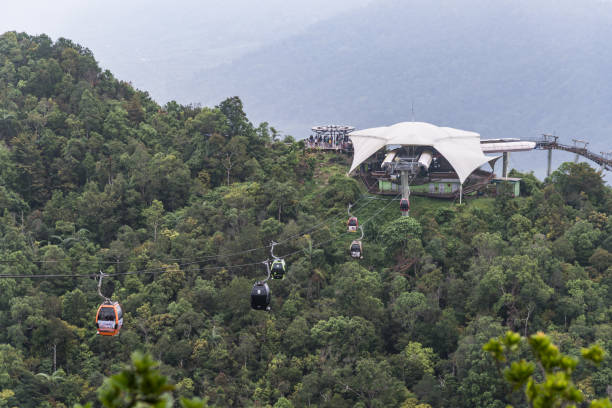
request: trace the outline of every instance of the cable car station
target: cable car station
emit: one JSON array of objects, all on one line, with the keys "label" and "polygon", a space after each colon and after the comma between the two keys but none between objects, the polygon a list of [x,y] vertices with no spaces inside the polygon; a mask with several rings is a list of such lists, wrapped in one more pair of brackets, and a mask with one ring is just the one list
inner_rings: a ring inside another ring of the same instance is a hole
[{"label": "cable car station", "polygon": [[[515,196],[519,195],[520,179],[508,177],[509,153],[538,149],[547,151],[548,167],[547,176],[551,173],[552,150],[562,150],[581,155],[598,164],[605,170],[612,170],[612,158],[604,153],[600,155],[589,151],[575,139],[573,146],[559,143],[557,136],[543,135],[539,138],[529,139],[508,138],[502,139],[482,139],[478,133],[421,122],[402,122],[389,126],[356,130],[349,126],[316,126],[311,129],[316,134],[305,140],[309,149],[342,151],[354,157],[348,174],[361,180],[371,194],[394,195],[401,194],[400,208],[403,215],[408,215],[410,206],[409,198],[411,194],[430,197],[462,200],[466,196],[488,195],[494,196],[500,192],[502,187]],[[496,162],[502,158],[502,176],[498,177],[494,172]]]}]

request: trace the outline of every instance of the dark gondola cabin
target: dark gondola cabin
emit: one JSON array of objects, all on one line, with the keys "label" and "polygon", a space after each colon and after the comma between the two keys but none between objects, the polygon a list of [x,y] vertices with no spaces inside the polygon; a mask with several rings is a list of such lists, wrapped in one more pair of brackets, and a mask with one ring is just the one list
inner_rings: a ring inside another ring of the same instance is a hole
[{"label": "dark gondola cabin", "polygon": [[269,305],[271,298],[271,294],[269,286],[265,282],[257,281],[254,285],[251,292],[251,307],[255,310],[260,310],[269,311],[270,309]]},{"label": "dark gondola cabin", "polygon": [[408,212],[410,209],[410,204],[408,199],[404,198],[402,198],[400,202],[400,208],[401,212]]},{"label": "dark gondola cabin", "polygon": [[350,249],[350,253],[353,258],[363,258],[362,253],[362,245],[361,241],[356,240],[351,243]]},{"label": "dark gondola cabin", "polygon": [[123,312],[121,307],[118,302],[107,301],[99,306],[96,317],[97,334],[108,336],[113,336],[118,334],[123,324]]},{"label": "dark gondola cabin", "polygon": [[347,223],[349,233],[350,232],[356,232],[358,228],[358,221],[357,217],[350,217]]},{"label": "dark gondola cabin", "polygon": [[272,278],[275,279],[283,279],[286,272],[286,264],[284,260],[285,259],[275,259],[272,263],[271,272]]}]

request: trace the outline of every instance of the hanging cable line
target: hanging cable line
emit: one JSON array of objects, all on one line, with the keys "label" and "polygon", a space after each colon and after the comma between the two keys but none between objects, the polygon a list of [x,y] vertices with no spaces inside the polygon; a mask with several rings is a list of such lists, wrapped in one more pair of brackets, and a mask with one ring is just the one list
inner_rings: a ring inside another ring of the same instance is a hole
[{"label": "hanging cable line", "polygon": [[[276,264],[278,271],[278,275],[271,274],[271,270],[269,260],[264,261],[267,271],[267,277],[262,281],[255,281],[251,291],[251,305],[252,309],[262,311],[270,311],[271,291],[267,282],[271,277],[275,279],[278,278],[282,279],[286,271],[286,267],[284,259],[276,256],[273,251],[274,247],[278,243],[271,241],[271,255],[274,259],[273,264],[273,269]],[[363,258],[361,240],[364,236],[363,226],[380,214],[383,211],[395,200],[391,199],[387,204],[376,212],[365,221],[359,228],[361,232],[361,237],[358,241],[354,241],[351,245],[351,257]],[[333,237],[328,240],[310,246],[310,249],[315,248],[335,240],[352,231],[350,229],[337,236]],[[304,252],[304,248],[285,255],[288,257],[299,253]],[[353,248],[356,242],[358,246],[357,250]],[[350,216],[351,204],[348,210]]]},{"label": "hanging cable line", "polygon": [[[320,226],[327,225],[329,220],[335,220],[339,217],[336,215],[330,217],[318,224],[317,224],[310,229],[302,233],[296,234],[292,236],[288,237],[281,241],[276,244],[281,244],[286,242],[296,237],[303,236],[309,233],[322,228],[317,228]],[[350,206],[352,207],[356,206],[359,202],[366,198],[369,200],[366,205],[360,209],[366,208],[372,201],[370,200],[374,197],[367,196],[363,196],[353,204]]]},{"label": "hanging cable line", "polygon": [[[367,219],[360,225],[364,226],[379,214],[383,211],[398,198],[402,194],[400,193],[392,199],[390,199],[388,203]],[[312,248],[315,248],[344,236],[352,233],[345,231],[338,236],[329,239],[325,241],[320,242],[312,246]],[[291,256],[304,251],[303,249],[295,251],[285,255],[282,257],[287,258]]]},{"label": "hanging cable line", "polygon": [[[331,223],[330,221],[336,221],[339,215],[333,215],[305,231],[285,238],[274,243],[274,245],[281,245],[295,238],[303,236],[319,229],[321,229]],[[260,250],[272,249],[273,244],[267,245],[229,253],[223,253],[215,255],[204,256],[203,258],[193,261],[196,263],[221,257],[228,257],[248,253]],[[363,208],[367,207],[372,202],[370,199],[374,197],[363,195],[352,205],[354,206],[365,199],[368,199],[368,203]],[[176,259],[169,259],[172,260],[182,260],[182,258],[178,258]]]},{"label": "hanging cable line", "polygon": [[[59,278],[94,278],[98,276],[97,272],[90,274],[35,274],[31,275],[9,274],[0,274],[0,279],[4,278],[21,279],[36,279]],[[171,269],[194,265],[200,263],[197,261],[150,269],[114,273],[108,277],[131,275],[138,274],[152,274],[163,273]],[[258,265],[262,262],[249,263],[236,265],[212,266],[205,266],[200,268],[188,269],[187,272],[198,272],[207,270],[232,269]],[[365,225],[388,207],[399,195],[392,199],[384,206],[363,222],[362,225]],[[347,231],[337,236],[315,244],[312,248],[315,248],[337,239],[347,234]],[[303,248],[285,255],[284,258],[303,252]],[[264,248],[271,248],[278,243],[273,243]]]},{"label": "hanging cable line", "polygon": [[[170,258],[163,261],[164,262],[183,261],[190,261],[191,264],[209,261],[221,257],[229,257],[249,253],[260,250],[265,250],[271,248],[271,245],[266,245],[264,246],[258,247],[234,252],[203,256],[202,258],[196,259],[191,261],[189,259],[181,258]],[[61,258],[63,259],[32,260],[28,262],[43,264],[50,264],[64,262],[76,262],[81,265],[92,264],[97,265],[101,264],[108,265],[120,265],[133,263],[133,261],[101,261],[103,260],[80,261],[70,258]],[[331,216],[307,230],[303,232],[295,234],[277,242],[276,244],[281,245],[295,238],[300,237],[322,228],[330,224],[330,220],[334,221],[338,218],[338,214],[334,216]],[[352,205],[354,206],[365,199],[369,200],[363,208],[367,207],[371,202],[372,197],[363,195]],[[0,263],[18,263],[23,262],[22,260],[0,260]]]},{"label": "hanging cable line", "polygon": [[[98,274],[36,274],[32,275],[0,274],[0,278],[25,279],[78,278],[97,279],[98,294],[105,301],[99,306],[95,317],[97,334],[105,336],[115,336],[119,334],[123,324],[123,308],[117,301],[113,301],[101,293],[102,278],[140,274],[159,274],[186,267],[190,267],[185,272],[198,272],[207,270],[232,269],[255,266],[262,263],[266,265],[267,277],[262,281],[255,281],[251,291],[251,308],[257,310],[270,311],[271,293],[270,288],[267,282],[270,278],[277,279],[282,279],[286,271],[285,259],[274,255],[274,247],[280,243],[272,241],[269,245],[236,253],[245,253],[270,247],[270,254],[273,259],[271,268],[269,258],[262,262],[247,263],[238,265],[208,266],[194,268],[190,266],[206,261],[195,261],[156,268],[107,274],[100,270]],[[360,224],[361,238],[351,244],[351,257],[363,258],[361,242],[364,236],[364,226],[374,219],[393,203],[394,198]],[[349,233],[350,229],[343,233],[310,246],[311,250],[330,242],[338,239]],[[288,237],[282,242],[286,242],[298,236],[303,236],[328,223],[326,221],[316,225],[308,231]],[[285,255],[286,258],[304,252],[304,248]],[[215,259],[224,255],[220,254],[207,260]],[[349,215],[352,215],[350,210],[353,205],[349,205]],[[355,242],[359,248],[354,249]]]},{"label": "hanging cable line", "polygon": [[[20,278],[25,279],[63,278],[94,278],[99,276],[99,273],[91,273],[87,274],[38,274],[30,275],[8,274],[0,274],[0,279],[5,278],[11,278],[16,279]],[[105,275],[106,277],[110,277],[140,274],[158,274],[166,272],[169,270],[174,270],[186,265],[172,265],[166,267],[124,272],[119,272]],[[207,270],[224,269],[233,269],[256,265],[260,265],[260,262],[234,265],[212,266],[197,268],[192,268],[184,271],[187,272],[198,272]]]}]

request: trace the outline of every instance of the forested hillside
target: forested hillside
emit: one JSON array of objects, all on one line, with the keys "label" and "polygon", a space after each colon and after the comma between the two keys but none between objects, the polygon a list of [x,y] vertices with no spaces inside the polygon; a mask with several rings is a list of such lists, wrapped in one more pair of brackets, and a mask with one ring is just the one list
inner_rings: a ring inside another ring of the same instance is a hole
[{"label": "forested hillside", "polygon": [[[566,354],[578,355],[580,348],[596,342],[612,355],[612,191],[588,164],[564,163],[546,183],[523,174],[522,198],[475,199],[463,205],[433,200],[413,199],[411,217],[399,217],[398,201],[366,195],[360,183],[345,176],[349,157],[311,153],[290,137],[280,141],[273,127],[250,123],[237,96],[224,100],[214,107],[185,106],[172,102],[160,107],[146,94],[100,70],[90,51],[68,40],[8,32],[0,36],[0,364],[0,407],[68,407],[94,399],[104,377],[117,373],[135,350],[145,351],[161,362],[161,370],[176,386],[175,396],[207,396],[209,406],[428,407],[487,407],[524,406],[524,396],[505,384],[496,364],[482,348],[489,339],[511,329],[525,335],[545,330]],[[271,312],[251,311],[249,297],[253,282],[267,276],[262,262],[270,257],[269,243],[276,240],[275,255],[284,256],[289,266],[285,280],[269,280],[272,295]],[[101,271],[107,274],[101,292],[123,304],[125,323],[118,337],[97,336],[93,318],[100,303],[95,276]],[[597,367],[582,365],[575,370],[576,383],[588,399],[605,396],[612,381],[612,358]],[[347,248],[356,235],[345,232],[348,203],[364,228],[364,260],[352,261]]]}]

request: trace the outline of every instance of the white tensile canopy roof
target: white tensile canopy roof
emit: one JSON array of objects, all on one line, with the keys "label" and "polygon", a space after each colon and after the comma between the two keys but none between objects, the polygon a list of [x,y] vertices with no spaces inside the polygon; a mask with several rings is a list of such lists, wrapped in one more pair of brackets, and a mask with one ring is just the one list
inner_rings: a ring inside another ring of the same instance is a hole
[{"label": "white tensile canopy roof", "polygon": [[480,137],[478,133],[446,127],[439,127],[425,122],[402,122],[391,126],[352,131],[349,135],[353,143],[354,153],[353,161],[349,173],[350,173],[377,151],[387,145],[431,146],[444,156],[451,165],[457,174],[462,184],[472,172],[484,164],[499,157],[488,157],[483,154],[480,143]]}]

